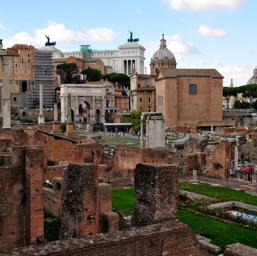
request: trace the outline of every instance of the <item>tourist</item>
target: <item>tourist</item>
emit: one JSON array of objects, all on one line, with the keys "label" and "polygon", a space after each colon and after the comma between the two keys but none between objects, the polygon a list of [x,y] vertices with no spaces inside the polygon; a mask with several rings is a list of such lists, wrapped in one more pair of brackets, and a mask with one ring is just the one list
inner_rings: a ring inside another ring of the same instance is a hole
[{"label": "tourist", "polygon": [[246,167],[246,171],[248,179],[248,181],[252,181],[251,177],[251,173],[252,169],[250,164],[249,163]]}]

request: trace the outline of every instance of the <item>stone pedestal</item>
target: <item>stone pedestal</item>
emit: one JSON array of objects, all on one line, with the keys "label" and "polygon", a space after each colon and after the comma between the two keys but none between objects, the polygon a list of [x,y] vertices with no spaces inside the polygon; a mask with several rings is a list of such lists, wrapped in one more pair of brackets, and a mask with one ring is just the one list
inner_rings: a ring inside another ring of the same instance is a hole
[{"label": "stone pedestal", "polygon": [[74,130],[74,124],[72,123],[67,123],[66,126],[66,133],[72,133]]},{"label": "stone pedestal", "polygon": [[135,210],[132,219],[132,225],[139,226],[143,226],[170,220],[177,218],[177,209],[178,185],[178,169],[176,165],[160,164],[156,165],[152,164],[137,164],[135,171]]}]

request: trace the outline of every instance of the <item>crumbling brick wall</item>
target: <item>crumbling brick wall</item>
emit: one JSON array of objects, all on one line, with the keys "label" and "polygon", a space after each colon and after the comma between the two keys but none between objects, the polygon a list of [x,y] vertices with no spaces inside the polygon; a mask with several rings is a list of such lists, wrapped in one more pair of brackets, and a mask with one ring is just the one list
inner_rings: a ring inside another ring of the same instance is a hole
[{"label": "crumbling brick wall", "polygon": [[159,164],[137,164],[135,171],[135,210],[132,219],[132,224],[138,226],[143,226],[147,225],[161,222],[169,220],[176,219],[177,217],[178,181],[178,170],[175,165]]},{"label": "crumbling brick wall", "polygon": [[44,223],[43,210],[42,180],[43,172],[42,168],[43,164],[43,155],[42,148],[34,146],[27,147],[13,147],[12,150],[13,151],[12,164],[7,167],[1,167],[0,170],[0,243],[0,249],[16,247],[17,246],[23,246],[27,244],[34,244],[38,238],[44,236],[44,231],[43,227]]},{"label": "crumbling brick wall", "polygon": [[98,234],[98,228],[99,218],[98,213],[99,213],[98,190],[98,177],[97,166],[93,164],[69,164],[64,174],[63,181],[62,206],[60,217],[62,226],[61,227],[60,234],[61,238],[65,239],[73,237],[82,237],[89,234]]},{"label": "crumbling brick wall", "polygon": [[129,177],[132,181],[134,177],[134,169],[138,163],[151,163],[162,164],[160,163],[169,164],[178,163],[178,159],[176,155],[170,153],[167,149],[163,149],[140,148],[124,146],[120,146],[115,154],[114,166],[112,172],[112,178]]},{"label": "crumbling brick wall", "polygon": [[72,255],[81,256],[87,255],[110,256],[120,256],[126,254],[126,256],[154,256],[158,255],[201,256],[206,256],[208,255],[205,249],[200,246],[192,230],[186,225],[176,220],[165,223],[151,225],[128,231],[121,231],[109,234],[100,234],[79,239],[71,239],[63,241],[57,241],[40,245],[20,248],[16,248],[10,251],[0,252],[0,256],[26,256],[30,255],[45,256],[68,256]]}]

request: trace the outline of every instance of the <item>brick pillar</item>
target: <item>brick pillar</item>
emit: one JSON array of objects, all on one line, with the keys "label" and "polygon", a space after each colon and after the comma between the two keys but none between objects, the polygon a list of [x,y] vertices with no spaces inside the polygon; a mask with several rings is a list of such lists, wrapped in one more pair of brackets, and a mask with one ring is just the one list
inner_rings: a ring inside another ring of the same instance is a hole
[{"label": "brick pillar", "polygon": [[177,218],[177,208],[178,186],[178,170],[177,166],[173,165],[163,164],[137,164],[135,171],[135,209],[134,213],[132,217],[132,225],[139,226],[143,226],[147,225],[161,222],[166,221]]},{"label": "brick pillar", "polygon": [[63,186],[62,203],[62,207],[60,217],[61,221],[60,238],[65,239],[75,237],[82,237],[86,235],[95,234],[98,232],[99,215],[98,188],[98,175],[97,166],[93,164],[69,164],[65,172],[64,177]]},{"label": "brick pillar", "polygon": [[60,125],[61,127],[61,123],[55,122],[52,124],[52,131],[55,132],[60,132],[61,130]]},{"label": "brick pillar", "polygon": [[72,122],[68,122],[67,124],[66,122],[66,133],[72,133],[74,130],[74,124]]},{"label": "brick pillar", "polygon": [[42,187],[43,181],[43,172],[44,164],[43,149],[39,146],[29,146],[25,148],[25,171],[26,179],[25,177],[26,197],[26,203],[27,207],[26,212],[26,232],[25,236],[26,244],[34,244],[37,239],[44,236],[44,214],[43,185]]}]

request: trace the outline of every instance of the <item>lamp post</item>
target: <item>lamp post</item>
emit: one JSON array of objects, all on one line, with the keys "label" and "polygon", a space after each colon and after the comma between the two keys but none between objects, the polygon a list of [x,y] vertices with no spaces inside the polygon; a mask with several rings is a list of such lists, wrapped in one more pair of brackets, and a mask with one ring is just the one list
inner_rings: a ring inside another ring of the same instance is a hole
[{"label": "lamp post", "polygon": [[228,184],[229,170],[229,164],[228,166],[229,159],[226,159],[226,166],[225,164],[226,170],[226,176],[227,182],[227,186],[228,188]]}]

